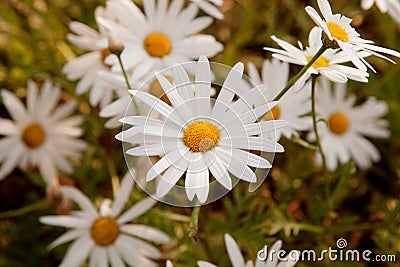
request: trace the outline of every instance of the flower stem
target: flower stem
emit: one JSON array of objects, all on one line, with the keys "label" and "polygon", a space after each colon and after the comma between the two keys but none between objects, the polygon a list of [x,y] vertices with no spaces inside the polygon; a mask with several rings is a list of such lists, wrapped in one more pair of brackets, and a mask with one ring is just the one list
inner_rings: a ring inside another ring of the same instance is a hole
[{"label": "flower stem", "polygon": [[293,77],[282,90],[275,98],[274,101],[277,101],[281,99],[287,92],[300,78],[300,77],[304,75],[304,74],[313,64],[324,52],[327,48],[326,46],[322,45],[320,49],[317,52],[311,59],[300,71],[300,72]]},{"label": "flower stem", "polygon": [[[132,89],[131,85],[130,87],[129,79],[128,79],[126,71],[123,65],[121,55],[117,55],[118,61],[121,68],[124,79],[128,89]],[[137,104],[134,98],[132,98],[132,101],[135,109],[136,115],[139,115],[139,109]]]},{"label": "flower stem", "polygon": [[316,84],[316,80],[317,76],[316,75],[312,75],[311,98],[311,102],[312,108],[311,113],[312,115],[313,127],[315,135],[317,147],[320,154],[321,155],[323,172],[324,176],[327,181],[325,181],[325,186],[326,200],[327,198],[329,208],[331,208],[330,193],[330,182],[328,179],[328,174],[326,164],[326,160],[320,140],[320,138],[317,125],[316,112],[316,106],[315,108],[316,102],[315,92]]},{"label": "flower stem", "polygon": [[40,200],[27,206],[25,206],[15,210],[0,212],[0,219],[4,219],[8,218],[17,217],[36,211],[44,208],[48,206],[49,204],[46,199],[41,199],[43,200]]},{"label": "flower stem", "polygon": [[119,179],[117,173],[115,164],[112,158],[109,157],[106,151],[104,151],[105,155],[106,162],[108,171],[111,178],[111,182],[114,199],[118,194],[120,189],[119,186]]},{"label": "flower stem", "polygon": [[192,213],[191,220],[188,232],[189,232],[189,237],[195,241],[196,243],[198,240],[198,222],[201,205],[197,204],[193,209]]}]

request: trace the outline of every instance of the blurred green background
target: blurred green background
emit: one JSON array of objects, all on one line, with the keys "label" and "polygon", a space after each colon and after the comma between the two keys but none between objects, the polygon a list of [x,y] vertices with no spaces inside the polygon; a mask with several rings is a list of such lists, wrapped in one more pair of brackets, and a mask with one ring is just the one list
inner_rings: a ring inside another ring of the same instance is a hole
[{"label": "blurred green background", "polygon": [[[324,197],[324,182],[321,170],[313,165],[313,153],[285,139],[281,141],[287,151],[275,157],[274,166],[264,184],[255,192],[249,195],[246,183],[239,183],[230,194],[210,205],[201,208],[199,223],[199,238],[197,242],[188,237],[191,208],[176,208],[161,204],[138,220],[161,229],[173,236],[173,241],[161,248],[166,258],[173,260],[175,266],[195,266],[196,260],[208,260],[220,266],[230,266],[223,240],[224,233],[230,233],[237,241],[246,259],[255,260],[256,253],[264,244],[271,245],[276,239],[283,239],[283,249],[313,249],[320,250],[335,246],[337,238],[347,238],[349,249],[370,250],[377,254],[395,254],[400,262],[400,186],[399,182],[400,170],[400,66],[372,57],[371,62],[377,70],[377,75],[372,73],[368,85],[349,81],[348,90],[357,94],[360,101],[371,95],[386,101],[390,108],[386,117],[390,124],[391,138],[384,140],[372,140],[382,153],[382,160],[367,171],[351,172],[351,163],[335,172],[330,185],[334,193],[333,207],[329,208]],[[84,53],[67,42],[65,36],[69,31],[67,25],[72,20],[78,20],[94,27],[94,8],[105,1],[83,0],[33,0],[2,0],[0,6],[0,87],[13,91],[20,97],[24,97],[28,78],[40,83],[48,77],[61,84],[67,97],[74,97],[80,101],[78,112],[85,115],[85,139],[91,145],[71,176],[62,178],[65,183],[73,183],[94,201],[104,197],[112,197],[109,167],[106,163],[111,159],[121,177],[126,171],[121,145],[113,137],[119,130],[107,130],[103,128],[104,120],[98,118],[99,109],[88,106],[88,96],[75,96],[75,82],[68,82],[60,71],[67,60]],[[9,177],[0,182],[0,266],[57,266],[69,245],[63,245],[47,252],[46,246],[65,230],[60,228],[41,225],[38,221],[38,216],[66,212],[55,201],[46,200],[46,186],[35,171],[25,173],[15,170]],[[269,37],[275,35],[294,44],[299,40],[306,44],[309,31],[314,25],[304,10],[305,5],[316,6],[316,1],[284,0],[280,1],[266,0],[226,0],[222,9],[225,14],[225,20],[215,22],[205,32],[212,34],[225,45],[225,50],[212,60],[232,66],[236,61],[253,61],[260,67],[263,60],[271,57],[261,48],[275,45]],[[367,11],[361,11],[359,1],[331,0],[332,9],[354,19],[353,24],[365,39],[373,39],[378,45],[400,50],[400,27],[387,15],[381,14],[375,6]],[[354,262],[326,262],[301,262],[296,266],[400,266],[398,263]],[[132,198],[133,202],[143,198],[146,194],[135,189]],[[0,116],[7,116],[4,106],[0,104]],[[300,70],[299,66],[291,66],[292,74]]]}]

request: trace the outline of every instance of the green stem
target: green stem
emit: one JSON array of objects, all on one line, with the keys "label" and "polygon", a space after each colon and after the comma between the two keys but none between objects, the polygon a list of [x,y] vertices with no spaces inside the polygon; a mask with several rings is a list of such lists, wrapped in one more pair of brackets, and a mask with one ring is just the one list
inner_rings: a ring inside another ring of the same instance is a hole
[{"label": "green stem", "polygon": [[189,237],[195,241],[197,242],[198,240],[198,222],[201,205],[197,204],[193,209],[192,213],[191,220],[188,232],[189,232]]},{"label": "green stem", "polygon": [[321,156],[322,162],[323,174],[326,180],[325,183],[325,192],[328,205],[328,206],[331,210],[331,206],[330,189],[330,182],[328,178],[328,174],[326,164],[326,160],[320,140],[320,138],[317,125],[316,112],[316,106],[315,108],[316,102],[315,92],[316,84],[316,80],[317,76],[316,75],[312,75],[312,86],[311,91],[312,89],[311,98],[311,102],[312,108],[311,113],[312,115],[313,127],[315,135],[317,147],[319,152]]},{"label": "green stem", "polygon": [[36,211],[40,209],[42,209],[48,206],[49,204],[46,199],[43,199],[39,201],[24,207],[19,208],[19,209],[1,212],[0,215],[0,219],[4,219],[8,218],[17,217],[24,215],[28,213]]},{"label": "green stem", "polygon": [[327,48],[327,47],[323,45],[311,59],[300,71],[300,72],[293,77],[282,90],[275,98],[274,101],[277,101],[281,99],[287,92],[300,78],[300,77],[304,75],[305,73],[313,64],[324,52]]},{"label": "green stem", "polygon": [[[126,84],[128,89],[132,89],[132,87],[130,85],[129,80],[127,76],[127,74],[123,65],[122,60],[120,55],[117,55],[117,56],[124,78]],[[134,98],[132,98],[132,100],[135,110],[136,114],[139,115],[139,109],[137,104]]]},{"label": "green stem", "polygon": [[110,158],[106,151],[104,151],[106,163],[109,174],[111,178],[111,182],[114,199],[118,194],[119,192],[119,176],[118,178],[116,167],[114,162],[112,158]]}]

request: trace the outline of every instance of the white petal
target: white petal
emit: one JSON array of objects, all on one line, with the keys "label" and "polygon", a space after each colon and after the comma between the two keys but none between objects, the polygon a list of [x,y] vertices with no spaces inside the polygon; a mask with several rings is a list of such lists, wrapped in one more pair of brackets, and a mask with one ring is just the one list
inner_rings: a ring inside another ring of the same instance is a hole
[{"label": "white petal", "polygon": [[181,177],[187,169],[189,161],[184,157],[180,158],[177,162],[170,166],[162,176],[157,185],[156,195],[158,199],[163,197],[168,193]]},{"label": "white petal", "polygon": [[71,216],[63,215],[58,215],[60,216],[53,215],[55,216],[43,216],[39,218],[40,223],[56,226],[60,226],[74,228],[78,228],[82,229],[87,227],[89,226],[89,222],[83,219]]},{"label": "white petal", "polygon": [[[134,178],[130,175],[135,175],[135,173],[131,174],[131,172],[127,172],[122,181],[120,185],[120,190],[117,197],[114,200],[112,207],[112,211],[111,216],[114,218],[118,216],[122,210],[130,196],[134,185]],[[134,170],[130,170],[133,171],[134,173]]]},{"label": "white petal", "polygon": [[78,267],[85,261],[89,254],[94,244],[93,240],[88,236],[90,235],[86,235],[72,243],[64,257],[64,259],[60,265],[62,267]]},{"label": "white petal", "polygon": [[49,250],[54,248],[55,247],[68,242],[72,240],[76,239],[84,235],[85,231],[86,230],[78,229],[74,229],[65,233],[60,236],[49,245],[48,248]]},{"label": "white petal", "polygon": [[113,246],[110,246],[107,248],[108,252],[108,256],[110,260],[111,264],[112,267],[125,267],[125,265],[122,259],[121,258],[120,254],[117,249]]},{"label": "white petal", "polygon": [[62,185],[61,190],[62,193],[70,198],[79,205],[80,208],[86,213],[91,214],[89,215],[95,217],[98,215],[97,211],[90,200],[80,191],[77,189],[73,187],[67,186],[63,186]]},{"label": "white petal", "polygon": [[225,234],[224,236],[225,244],[227,251],[233,267],[241,267],[245,266],[244,258],[243,257],[241,253],[240,249],[237,244],[233,238],[233,237],[228,234]]},{"label": "white petal", "polygon": [[123,233],[129,234],[150,241],[160,243],[167,243],[170,241],[170,237],[165,233],[157,229],[144,225],[138,225],[131,224],[127,225],[124,225],[120,228]]},{"label": "white petal", "polygon": [[133,206],[123,214],[119,217],[117,221],[119,225],[121,225],[130,221],[140,216],[144,213],[151,209],[156,203],[157,205],[157,201],[151,198],[147,198],[145,199],[140,201]]}]

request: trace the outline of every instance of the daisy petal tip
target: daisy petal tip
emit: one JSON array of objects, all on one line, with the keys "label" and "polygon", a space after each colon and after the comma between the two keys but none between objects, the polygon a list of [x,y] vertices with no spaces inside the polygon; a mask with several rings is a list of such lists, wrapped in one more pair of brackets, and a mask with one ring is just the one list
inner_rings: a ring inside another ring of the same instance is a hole
[{"label": "daisy petal tip", "polygon": [[201,55],[198,61],[201,62],[209,62],[208,58],[206,57],[208,56],[202,55]]},{"label": "daisy petal tip", "polygon": [[129,93],[134,96],[138,93],[139,90],[128,90]]}]

